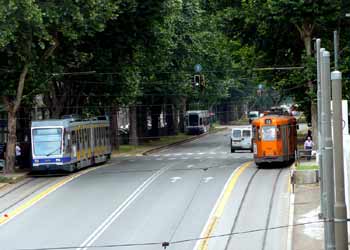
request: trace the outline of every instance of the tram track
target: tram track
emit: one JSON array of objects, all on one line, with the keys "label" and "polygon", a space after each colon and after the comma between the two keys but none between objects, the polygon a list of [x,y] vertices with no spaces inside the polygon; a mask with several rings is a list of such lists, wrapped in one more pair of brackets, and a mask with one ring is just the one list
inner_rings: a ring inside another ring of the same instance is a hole
[{"label": "tram track", "polygon": [[[252,174],[250,177],[246,186],[239,206],[235,217],[230,231],[230,235],[228,239],[224,249],[229,250],[234,249],[230,246],[235,235],[237,228],[238,222],[241,217],[243,210],[244,205],[247,205],[247,197],[249,192],[251,191],[254,181],[257,180],[257,175],[265,171],[263,169],[257,168]],[[268,234],[268,228],[271,220],[271,216],[278,182],[280,178],[283,168],[282,168],[280,169],[279,169],[272,183],[272,190],[271,194],[269,198],[267,214],[264,227],[263,235],[261,241],[261,247],[259,247],[259,249],[264,250],[266,250],[266,245]]]},{"label": "tram track", "polygon": [[[2,200],[7,199],[7,203],[4,207],[0,207],[0,214],[2,214],[19,204],[43,188],[56,180],[53,178],[48,178],[50,177],[46,178],[32,178],[26,181],[4,193],[0,195],[0,203],[1,201]],[[39,182],[35,184],[34,185],[34,183],[39,180]],[[16,197],[10,197],[11,195]],[[18,191],[18,194],[15,193]]]}]

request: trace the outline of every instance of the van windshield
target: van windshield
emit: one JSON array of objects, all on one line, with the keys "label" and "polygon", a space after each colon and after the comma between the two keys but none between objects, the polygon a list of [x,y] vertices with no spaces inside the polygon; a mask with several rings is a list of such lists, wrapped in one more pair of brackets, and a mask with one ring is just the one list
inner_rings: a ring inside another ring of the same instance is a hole
[{"label": "van windshield", "polygon": [[256,113],[250,113],[249,116],[249,118],[258,118],[258,114]]},{"label": "van windshield", "polygon": [[233,130],[232,135],[233,137],[240,138],[241,136],[241,130]]}]

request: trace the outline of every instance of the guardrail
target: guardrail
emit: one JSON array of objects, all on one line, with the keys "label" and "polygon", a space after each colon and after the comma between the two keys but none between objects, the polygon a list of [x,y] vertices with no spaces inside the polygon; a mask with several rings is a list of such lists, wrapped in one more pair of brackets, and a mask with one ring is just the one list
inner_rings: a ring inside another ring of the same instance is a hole
[{"label": "guardrail", "polygon": [[314,159],[316,159],[316,154],[315,152],[317,151],[310,149],[311,150],[301,149],[303,150],[299,149],[296,152],[296,158],[295,156],[297,164],[299,164],[301,159],[309,160]]}]

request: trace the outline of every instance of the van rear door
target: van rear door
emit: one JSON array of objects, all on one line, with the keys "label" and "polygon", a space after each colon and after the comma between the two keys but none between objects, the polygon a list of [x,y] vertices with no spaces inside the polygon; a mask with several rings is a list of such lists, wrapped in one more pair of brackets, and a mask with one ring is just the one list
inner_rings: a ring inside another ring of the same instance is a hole
[{"label": "van rear door", "polygon": [[242,147],[248,149],[252,147],[252,143],[251,145],[252,139],[252,135],[251,130],[247,129],[244,129],[242,132]]}]

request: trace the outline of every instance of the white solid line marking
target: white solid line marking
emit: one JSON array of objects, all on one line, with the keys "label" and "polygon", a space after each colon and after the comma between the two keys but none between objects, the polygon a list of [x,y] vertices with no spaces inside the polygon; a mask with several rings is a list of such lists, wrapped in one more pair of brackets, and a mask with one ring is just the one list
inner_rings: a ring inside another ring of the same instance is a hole
[{"label": "white solid line marking", "polygon": [[287,250],[292,250],[293,244],[293,226],[292,226],[294,222],[294,206],[295,194],[293,193],[291,193],[290,196],[289,214],[288,230],[287,241]]},{"label": "white solid line marking", "polygon": [[214,179],[214,177],[210,177],[212,176],[204,178],[204,183],[208,183],[210,180]]},{"label": "white solid line marking", "polygon": [[172,183],[178,182],[177,181],[182,179],[182,177],[175,176],[177,177],[172,177],[170,178],[171,182]]},{"label": "white solid line marking", "polygon": [[158,177],[170,168],[166,167],[161,169],[155,173],[151,176],[136,189],[118,208],[109,216],[105,220],[80,246],[77,250],[85,250],[91,246],[101,235],[125,210],[137,197],[141,195],[144,190]]}]

